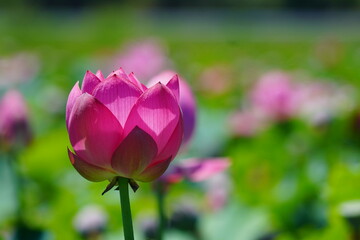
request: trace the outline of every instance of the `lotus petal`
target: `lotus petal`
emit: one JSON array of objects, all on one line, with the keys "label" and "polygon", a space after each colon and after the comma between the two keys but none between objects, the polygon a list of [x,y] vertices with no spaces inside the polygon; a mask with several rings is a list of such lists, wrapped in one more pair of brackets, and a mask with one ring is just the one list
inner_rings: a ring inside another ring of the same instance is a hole
[{"label": "lotus petal", "polygon": [[127,119],[132,108],[142,93],[138,88],[128,81],[122,78],[117,75],[113,75],[105,81],[101,82],[94,91],[93,96],[106,106],[114,115],[118,120],[123,127]]},{"label": "lotus petal", "polygon": [[123,130],[120,124],[114,115],[101,103],[94,97],[86,93],[85,93],[76,100],[69,123],[69,130],[70,141],[77,155],[85,161],[91,164],[105,168],[110,167],[110,164],[113,153],[120,143],[121,142]]},{"label": "lotus petal", "polygon": [[112,158],[112,163],[111,161],[112,168],[118,172],[123,176],[130,178],[134,177],[136,174],[140,173],[149,165],[151,161],[157,154],[157,147],[156,143],[149,134],[144,131],[138,127],[135,127],[127,136],[122,142],[116,150]]},{"label": "lotus petal", "polygon": [[93,91],[97,85],[101,82],[99,78],[94,74],[90,71],[87,71],[84,77],[82,84],[82,88],[81,88],[83,93],[87,93],[92,94]]},{"label": "lotus petal", "polygon": [[69,127],[69,121],[72,109],[74,105],[76,100],[82,93],[79,87],[79,82],[76,82],[71,91],[68,97],[68,98],[66,106],[66,125],[68,129]]},{"label": "lotus petal", "polygon": [[88,163],[80,158],[75,154],[73,153],[68,149],[68,152],[69,158],[71,162],[74,167],[80,174],[82,176],[90,181],[98,182],[113,178],[115,175],[116,177],[115,173],[111,172],[110,171],[93,165]]},{"label": "lotus petal", "polygon": [[159,83],[154,86],[143,93],[135,104],[130,113],[124,128],[125,136],[128,134],[137,126],[151,135],[157,144],[159,153],[161,152],[169,140],[181,117],[180,108],[177,101],[171,91],[167,87],[160,83]]}]

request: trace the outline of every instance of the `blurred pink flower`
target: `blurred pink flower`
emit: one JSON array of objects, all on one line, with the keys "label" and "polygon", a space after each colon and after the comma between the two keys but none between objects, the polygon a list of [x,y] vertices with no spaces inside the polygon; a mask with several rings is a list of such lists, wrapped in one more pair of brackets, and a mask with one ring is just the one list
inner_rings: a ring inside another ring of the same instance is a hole
[{"label": "blurred pink flower", "polygon": [[146,40],[134,43],[127,46],[125,51],[116,56],[115,61],[116,66],[121,66],[129,71],[136,72],[137,76],[141,79],[149,79],[166,67],[169,61],[166,55],[165,50],[162,45],[158,42],[154,40]]},{"label": "blurred pink flower", "polygon": [[[184,124],[184,135],[183,144],[186,145],[190,140],[193,134],[195,128],[196,120],[196,106],[195,97],[189,85],[181,78],[179,78],[180,96],[179,101],[183,116]],[[152,78],[148,83],[147,86],[152,86],[160,82],[166,85],[170,79],[176,74],[174,71],[169,70],[161,73]]]},{"label": "blurred pink flower", "polygon": [[27,108],[26,103],[21,93],[15,90],[10,90],[3,96],[0,102],[0,135],[6,145],[11,146],[22,146],[26,145],[30,142],[31,138],[31,133],[29,123],[28,111]]},{"label": "blurred pink flower", "polygon": [[89,71],[85,74],[81,90],[78,81],[69,94],[66,110],[66,122],[71,144],[75,152],[68,151],[71,162],[76,169],[82,176],[91,181],[101,181],[119,176],[141,181],[151,181],[162,175],[176,155],[181,144],[183,135],[183,124],[179,102],[179,81],[176,75],[165,85],[159,83],[149,89],[139,82],[132,73],[128,75],[120,69],[110,74],[105,80],[100,70],[95,75]]},{"label": "blurred pink flower", "polygon": [[296,85],[292,82],[290,76],[282,72],[269,72],[261,77],[254,87],[251,93],[251,99],[253,106],[261,110],[271,118],[277,120],[281,120],[289,118],[293,116],[296,109],[297,99],[296,97],[297,91]]},{"label": "blurred pink flower", "polygon": [[243,137],[250,137],[255,135],[261,131],[266,127],[267,123],[266,117],[261,111],[257,111],[257,109],[253,108],[249,109],[245,109],[241,111],[236,112],[230,116],[229,120],[229,124],[231,131],[232,134],[236,136]]},{"label": "blurred pink flower", "polygon": [[216,65],[218,66],[213,66],[206,69],[202,72],[199,78],[199,82],[198,82],[200,90],[208,94],[216,95],[220,95],[224,94],[228,92],[232,89],[233,85],[232,78],[232,73],[229,67],[228,66],[220,65]]},{"label": "blurred pink flower", "polygon": [[229,167],[230,166],[230,162],[228,158],[216,158],[202,159],[194,158],[192,159],[188,159],[180,166],[182,167],[184,176],[191,181],[196,182],[203,181],[209,178],[218,173],[223,171]]},{"label": "blurred pink flower", "polygon": [[230,166],[230,162],[228,158],[193,158],[184,160],[179,164],[174,166],[162,176],[158,180],[167,185],[177,183],[185,179],[194,182],[198,182],[206,180],[219,173],[224,171]]}]

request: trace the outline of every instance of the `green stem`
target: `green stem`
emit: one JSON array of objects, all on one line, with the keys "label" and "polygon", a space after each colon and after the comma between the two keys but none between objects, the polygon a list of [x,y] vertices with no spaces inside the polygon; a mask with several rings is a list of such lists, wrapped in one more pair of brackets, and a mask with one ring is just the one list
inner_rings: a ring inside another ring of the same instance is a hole
[{"label": "green stem", "polygon": [[17,224],[19,224],[23,221],[24,203],[24,199],[23,195],[24,189],[24,185],[23,187],[24,180],[21,173],[20,168],[18,161],[17,155],[13,152],[8,153],[8,161],[11,168],[13,172],[13,176],[16,190],[16,198],[18,202],[17,204],[18,204],[16,212],[16,217]]},{"label": "green stem", "polygon": [[118,181],[120,196],[120,200],[122,213],[122,217],[124,233],[125,240],[134,240],[133,228],[132,221],[130,204],[129,197],[129,191],[128,189],[129,179],[121,177],[118,177]]},{"label": "green stem", "polygon": [[164,191],[163,193],[162,189],[157,189],[156,194],[158,205],[158,227],[157,240],[163,240],[163,237],[164,231],[166,227],[166,221],[164,207],[165,207],[164,200]]}]

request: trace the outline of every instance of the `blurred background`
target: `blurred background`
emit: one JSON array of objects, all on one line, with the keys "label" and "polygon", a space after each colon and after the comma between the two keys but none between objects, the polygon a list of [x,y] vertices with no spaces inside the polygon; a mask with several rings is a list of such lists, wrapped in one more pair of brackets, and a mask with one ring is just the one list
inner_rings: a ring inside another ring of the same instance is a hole
[{"label": "blurred background", "polygon": [[[166,196],[166,215],[172,222],[165,239],[227,240],[360,239],[360,106],[359,102],[360,72],[360,0],[263,0],[249,1],[160,0],[134,1],[56,0],[0,0],[0,97],[0,117],[15,111],[17,121],[8,132],[2,130],[0,161],[0,239],[122,239],[121,219],[118,192],[111,191],[101,197],[107,182],[94,183],[87,181],[76,172],[68,159],[66,147],[70,146],[65,125],[65,106],[68,94],[76,81],[81,81],[87,69],[96,72],[99,68],[106,75],[122,66],[127,73],[133,72],[141,81],[146,82],[164,70],[173,70],[192,87],[197,103],[197,118],[196,131],[188,148],[179,155],[174,162],[179,162],[188,157],[230,157],[231,165],[227,170],[199,183],[187,181],[172,185]],[[141,183],[137,194],[131,193],[134,224],[137,239],[152,239],[157,212],[156,203],[151,184]],[[6,120],[0,119],[0,129],[6,129]]]}]

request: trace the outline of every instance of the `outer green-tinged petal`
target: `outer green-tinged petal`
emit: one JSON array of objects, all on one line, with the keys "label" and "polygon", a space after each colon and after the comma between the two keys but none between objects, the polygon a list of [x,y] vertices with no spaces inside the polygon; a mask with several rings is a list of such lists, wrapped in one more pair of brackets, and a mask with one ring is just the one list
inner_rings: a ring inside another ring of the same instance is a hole
[{"label": "outer green-tinged petal", "polygon": [[116,175],[108,170],[95,166],[86,162],[73,153],[68,149],[68,152],[69,158],[71,162],[74,167],[82,176],[90,181],[98,182],[110,179]]}]

